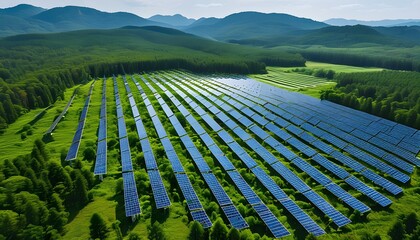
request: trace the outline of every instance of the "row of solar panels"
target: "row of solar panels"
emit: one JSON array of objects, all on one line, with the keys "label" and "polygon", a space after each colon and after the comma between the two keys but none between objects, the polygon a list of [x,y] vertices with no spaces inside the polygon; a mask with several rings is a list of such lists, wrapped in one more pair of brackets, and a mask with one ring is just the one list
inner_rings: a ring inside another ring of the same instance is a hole
[{"label": "row of solar panels", "polygon": [[[305,183],[286,167],[280,162],[268,151],[260,145],[252,149],[262,158],[270,164],[272,164],[273,169],[275,170],[298,191],[303,193],[311,190],[309,186]],[[333,208],[330,204],[320,197],[315,202],[313,198],[308,198],[311,202],[327,215],[331,217],[334,222],[339,226],[342,226],[350,222],[350,220]],[[234,112],[237,119],[247,118],[240,113],[228,106],[228,113]],[[260,133],[264,133],[268,136],[262,129],[255,125],[250,128],[250,130],[257,134]],[[195,93],[191,90],[187,89],[186,85],[183,85],[184,89],[190,92],[191,95]],[[199,88],[190,84],[189,85],[189,86],[198,92]],[[315,172],[319,170],[314,169]],[[315,192],[314,194],[318,196]],[[254,145],[249,146],[253,147]]]},{"label": "row of solar panels", "polygon": [[126,130],[126,126],[123,113],[123,108],[120,97],[119,92],[117,80],[115,76],[113,76],[114,90],[118,127],[119,136],[120,152],[122,168],[123,183],[124,193],[124,202],[126,217],[134,217],[140,214],[141,210],[139,200],[132,163],[130,147]]},{"label": "row of solar panels", "polygon": [[[210,172],[211,170],[210,168],[195,145],[187,134],[183,134],[180,138],[187,150],[193,160],[201,173],[205,181],[209,187],[225,214],[232,226],[238,229],[242,229],[248,227],[248,225],[237,209],[233,205],[231,200],[219,182],[214,174]],[[145,78],[141,79],[146,83],[149,88],[155,93],[155,96],[160,97],[156,90],[150,84]],[[171,117],[177,118],[173,114]],[[182,125],[178,126],[183,129]],[[184,133],[185,129],[181,132]]]},{"label": "row of solar panels", "polygon": [[[288,204],[289,209],[288,209],[309,232],[315,235],[320,235],[325,232],[305,213],[296,205],[292,201],[292,205]],[[253,167],[255,168],[250,169],[256,174],[258,179],[268,188],[279,201],[285,201],[290,200],[286,195],[267,174],[263,170],[258,167]],[[225,130],[222,130],[217,133],[223,140],[230,145],[234,140],[228,136]],[[243,154],[239,157],[244,161],[255,162],[248,154]],[[274,224],[269,226],[270,230],[274,233],[278,228]],[[173,89],[174,89],[177,93],[181,91],[179,90],[171,84],[167,83]],[[283,230],[279,232],[284,234]],[[262,171],[258,171],[259,168]],[[276,193],[282,193],[279,195]],[[205,138],[203,141],[206,142]],[[239,190],[241,188],[238,186]],[[257,212],[260,210],[256,210]],[[259,173],[258,175],[257,170]]]},{"label": "row of solar panels", "polygon": [[67,112],[73,101],[76,95],[77,94],[73,94],[72,96],[63,110],[60,114],[54,121],[50,127],[45,133],[46,134],[51,134],[55,129],[58,124]]},{"label": "row of solar panels", "polygon": [[107,128],[106,105],[107,104],[106,97],[106,79],[104,76],[103,83],[102,94],[100,112],[100,116],[98,134],[98,141],[96,153],[96,158],[94,170],[94,174],[97,175],[103,175],[107,173]]},{"label": "row of solar panels", "polygon": [[[137,114],[136,118],[136,122],[142,123],[135,126],[141,127],[136,130],[139,132],[144,132],[143,134],[139,134],[140,142],[146,165],[147,172],[149,176],[150,181],[155,202],[157,210],[158,209],[170,207],[171,203],[163,183],[154,154],[145,130],[141,117],[138,113],[139,112],[134,98],[125,76],[123,76],[124,83],[129,99],[132,110],[133,115]],[[146,103],[150,104],[146,106],[150,116],[155,112],[149,100],[145,94],[142,94],[143,100]],[[135,84],[140,92],[144,93],[139,84]],[[156,118],[153,122],[153,124],[161,125],[160,122],[156,122]]]},{"label": "row of solar panels", "polygon": [[70,146],[69,150],[65,159],[66,161],[70,161],[76,159],[77,157],[78,152],[84,128],[86,118],[89,106],[90,100],[94,85],[95,81],[91,84],[88,94],[88,95],[83,108],[82,110],[81,117],[80,115],[78,126],[74,135],[71,146]]},{"label": "row of solar panels", "polygon": [[[394,194],[401,193],[402,189],[394,184],[391,183],[387,180],[383,178],[376,174],[375,180],[369,178],[378,184],[384,187],[388,190]],[[335,159],[353,168],[358,171],[362,171],[367,168],[362,165],[344,155],[340,153],[338,154],[333,154],[333,156],[338,156],[339,158]],[[286,121],[281,118],[282,114],[278,112],[279,108],[265,102],[265,107],[266,107],[274,112],[277,112],[277,119],[270,119],[277,123],[283,127],[290,125],[290,123],[284,124]],[[273,132],[285,141],[286,141],[292,137],[280,129],[273,125],[268,124],[267,127]],[[319,142],[313,142],[312,145],[325,152],[330,155],[335,150],[330,147],[322,142],[318,141]],[[313,127],[309,128],[310,124],[306,123],[301,126],[310,132],[315,135],[321,136],[321,130]]]}]

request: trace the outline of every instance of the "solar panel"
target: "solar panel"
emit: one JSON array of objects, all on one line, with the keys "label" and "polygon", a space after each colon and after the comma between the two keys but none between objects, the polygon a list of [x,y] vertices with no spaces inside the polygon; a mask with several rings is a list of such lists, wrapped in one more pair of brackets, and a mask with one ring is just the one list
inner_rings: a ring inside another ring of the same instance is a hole
[{"label": "solar panel", "polygon": [[166,130],[164,128],[162,124],[157,115],[156,115],[152,117],[152,121],[155,127],[157,134],[159,138],[163,138],[167,136]]},{"label": "solar panel", "polygon": [[261,199],[258,196],[252,189],[248,184],[242,177],[239,172],[235,171],[228,171],[228,173],[232,180],[241,192],[242,194],[248,202],[248,203],[252,205],[261,203]]},{"label": "solar panel", "polygon": [[254,125],[248,129],[250,129],[250,130],[260,138],[263,140],[269,137],[270,135],[267,133],[261,128],[256,125]]},{"label": "solar panel", "polygon": [[237,127],[238,128],[233,129],[233,132],[241,139],[243,140],[241,141],[245,141],[251,138],[251,135],[250,135],[241,128]]},{"label": "solar panel", "polygon": [[217,132],[221,130],[222,129],[220,125],[211,117],[206,113],[207,114],[205,114],[201,116],[204,121],[209,125],[212,130]]},{"label": "solar panel", "polygon": [[175,176],[180,187],[184,197],[186,200],[189,209],[191,210],[202,209],[203,207],[199,199],[196,194],[195,190],[194,190],[188,177],[186,174],[176,174]]},{"label": "solar panel", "polygon": [[96,153],[96,157],[94,173],[95,175],[106,174],[106,169],[107,151],[107,145],[106,141],[99,141],[98,144]]},{"label": "solar panel", "polygon": [[193,220],[199,222],[203,227],[204,228],[209,228],[213,225],[212,224],[209,218],[204,210],[201,210],[197,211],[192,211],[191,213]]},{"label": "solar panel", "polygon": [[170,207],[171,203],[168,196],[163,184],[162,179],[159,173],[159,171],[155,170],[150,170],[152,171],[148,171],[148,173],[151,185],[152,186],[152,190],[154,197],[157,209],[165,208]]},{"label": "solar panel", "polygon": [[363,203],[355,198],[336,184],[335,183],[331,183],[325,186],[327,190],[328,190],[348,205],[352,208],[362,213],[365,213],[371,210],[368,206]]},{"label": "solar panel", "polygon": [[271,232],[275,238],[279,238],[284,237],[290,235],[290,234],[287,230],[280,222],[276,217],[268,208],[266,205],[261,203],[257,205],[253,206],[255,210],[260,217],[264,222]]},{"label": "solar panel", "polygon": [[73,142],[70,147],[65,160],[67,161],[75,159],[77,156],[78,151],[80,142],[78,140],[77,142]]},{"label": "solar panel", "polygon": [[125,150],[127,151],[123,151],[119,154],[121,154],[121,158],[122,170],[124,172],[133,171],[133,168],[132,163],[130,150]]},{"label": "solar panel", "polygon": [[345,180],[346,184],[347,183],[356,189],[360,191],[372,199],[383,207],[385,207],[393,203],[392,202],[392,201],[381,194],[375,191],[369,187],[353,176],[346,179]]},{"label": "solar panel", "polygon": [[278,173],[290,184],[298,191],[302,193],[311,190],[307,184],[305,183],[299,178],[291,171],[285,166],[280,162],[277,162],[271,166],[275,169],[277,173]]},{"label": "solar panel", "polygon": [[224,130],[222,130],[217,133],[218,134],[220,138],[222,138],[224,142],[228,144],[229,143],[233,142],[235,140]]},{"label": "solar panel", "polygon": [[229,205],[233,204],[232,203],[231,199],[228,196],[221,185],[220,184],[213,173],[202,173],[202,175],[204,178],[206,182],[216,199],[220,206]]},{"label": "solar panel", "polygon": [[305,161],[298,157],[294,159],[292,163],[298,167],[300,169],[305,172],[310,176],[316,181],[322,185],[324,186],[332,182],[331,181],[331,180],[323,174],[321,172]]},{"label": "solar panel", "polygon": [[375,173],[368,169],[366,169],[366,170],[362,172],[362,175],[368,179],[372,181],[379,186],[383,187],[385,189],[389,192],[393,194],[393,195],[397,195],[403,192],[402,188],[379,175]]},{"label": "solar panel", "polygon": [[320,154],[316,154],[316,155],[312,157],[312,161],[313,160],[334,174],[341,179],[345,179],[346,178],[350,175],[347,171],[343,169],[331,162]]},{"label": "solar panel", "polygon": [[317,224],[295,203],[292,200],[288,199],[280,202],[296,219],[306,230],[308,232],[314,235],[315,236],[319,236],[325,234],[325,231]]},{"label": "solar panel", "polygon": [[276,199],[280,201],[285,199],[288,198],[286,194],[284,192],[275,182],[267,173],[258,166],[251,169],[251,170],[259,180],[270,192]]},{"label": "solar panel", "polygon": [[138,196],[137,189],[133,172],[132,172],[123,173],[124,198],[125,208],[126,217],[134,216],[139,214],[141,213],[139,201]]},{"label": "solar panel", "polygon": [[135,120],[137,132],[140,140],[145,139],[143,138],[147,138],[147,134],[145,128],[141,119],[142,118],[136,118]]},{"label": "solar panel", "polygon": [[237,229],[243,229],[248,227],[248,225],[244,218],[241,215],[234,205],[228,205],[226,206],[222,206],[222,210],[223,210],[231,225],[233,227]]},{"label": "solar panel", "polygon": [[246,151],[235,141],[227,144],[231,149],[237,156],[241,156],[241,155],[246,153]]}]

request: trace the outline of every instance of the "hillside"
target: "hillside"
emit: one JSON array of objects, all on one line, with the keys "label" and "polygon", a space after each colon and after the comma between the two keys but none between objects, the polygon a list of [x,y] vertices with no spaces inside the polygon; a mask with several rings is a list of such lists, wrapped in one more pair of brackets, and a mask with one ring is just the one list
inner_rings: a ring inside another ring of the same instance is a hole
[{"label": "hillside", "polygon": [[33,33],[59,32],[88,29],[109,29],[127,26],[168,26],[167,24],[151,21],[130,13],[121,12],[113,13],[109,13],[90,8],[73,6],[61,7],[54,8],[47,10],[27,5],[19,5],[15,7],[6,9],[0,9],[0,37],[9,36],[18,34]]},{"label": "hillside", "polygon": [[155,15],[147,19],[156,22],[162,23],[176,27],[180,27],[187,26],[193,24],[196,20],[185,17],[179,14],[176,14],[171,16],[167,15]]},{"label": "hillside", "polygon": [[247,39],[258,37],[261,38],[268,36],[272,36],[288,34],[292,32],[301,30],[318,29],[329,25],[323,23],[314,21],[310,19],[296,17],[291,15],[274,13],[269,14],[254,12],[242,12],[240,13],[233,14],[221,19],[203,19],[198,21],[194,24],[186,28],[185,31],[191,33],[202,36],[224,41]]},{"label": "hillside", "polygon": [[182,68],[197,72],[259,73],[265,72],[265,63],[284,66],[304,66],[304,60],[300,55],[290,54],[280,51],[276,51],[217,42],[192,35],[173,29],[152,26],[148,27],[128,27],[111,30],[85,30],[52,34],[41,34],[19,35],[0,39],[0,82],[1,86],[0,101],[6,110],[2,115],[0,110],[0,123],[7,119],[6,123],[12,123],[24,110],[47,106],[54,102],[65,89],[78,83],[86,81],[92,77],[99,77],[126,72],[131,73],[148,70]]},{"label": "hillside", "polygon": [[404,19],[384,20],[370,21],[354,20],[339,18],[333,18],[325,21],[323,21],[327,24],[335,26],[357,25],[376,26],[388,27],[391,26],[409,26],[420,25],[420,20],[418,19]]}]

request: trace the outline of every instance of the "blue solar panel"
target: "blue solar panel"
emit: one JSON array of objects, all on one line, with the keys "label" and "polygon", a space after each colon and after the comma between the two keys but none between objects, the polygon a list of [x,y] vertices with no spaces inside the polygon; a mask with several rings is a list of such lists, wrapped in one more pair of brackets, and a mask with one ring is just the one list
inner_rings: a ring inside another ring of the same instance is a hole
[{"label": "blue solar panel", "polygon": [[279,238],[284,237],[290,235],[290,234],[287,230],[280,222],[276,217],[268,208],[266,205],[261,203],[257,205],[253,206],[255,210],[260,217],[264,222],[271,232],[275,238]]},{"label": "blue solar panel", "polygon": [[228,144],[229,143],[233,142],[235,140],[224,130],[222,130],[217,133],[218,134],[220,138],[222,138],[224,142]]},{"label": "blue solar panel", "polygon": [[175,175],[184,197],[186,200],[189,210],[202,209],[203,207],[199,199],[196,194],[195,190],[194,190],[188,177],[186,174],[177,174]]},{"label": "blue solar panel", "polygon": [[272,194],[276,199],[280,201],[285,199],[288,198],[286,194],[284,192],[275,182],[267,173],[258,166],[256,167],[251,169],[251,170],[259,180]]},{"label": "blue solar panel", "polygon": [[246,151],[235,141],[227,144],[231,149],[237,156],[241,156],[241,155],[246,153]]},{"label": "blue solar panel", "polygon": [[275,145],[273,148],[278,152],[286,159],[290,161],[291,161],[297,157],[299,157],[298,156],[283,145],[279,143],[280,144]]},{"label": "blue solar panel", "polygon": [[70,147],[65,160],[67,161],[75,159],[77,156],[78,151],[79,147],[79,143],[81,142],[76,141],[78,142],[73,142]]},{"label": "blue solar panel", "polygon": [[171,203],[168,196],[163,184],[162,179],[159,173],[159,171],[155,170],[150,170],[152,171],[148,171],[148,173],[155,201],[157,210],[158,209],[165,208],[170,206],[172,204]]},{"label": "blue solar panel", "polygon": [[153,152],[149,150],[150,151],[143,152],[144,156],[145,163],[146,165],[146,169],[149,170],[158,169],[158,168]]},{"label": "blue solar panel", "polygon": [[346,217],[341,213],[338,211],[331,205],[316,193],[313,190],[303,193],[307,199],[313,203],[315,205],[323,212],[332,219],[335,224],[339,227],[345,226],[351,222],[351,220]]},{"label": "blue solar panel", "polygon": [[304,132],[302,129],[297,127],[293,125],[290,125],[286,127],[286,129],[297,136],[298,136]]},{"label": "blue solar panel", "polygon": [[285,166],[280,162],[277,162],[271,166],[276,170],[277,174],[278,173],[290,184],[298,191],[302,193],[303,193],[310,190],[309,186],[305,183],[299,178],[291,171]]},{"label": "blue solar panel", "polygon": [[331,181],[331,180],[323,174],[321,172],[305,161],[298,157],[293,160],[293,164],[297,166],[300,169],[305,172],[309,175],[316,181],[322,185],[324,186],[332,182]]},{"label": "blue solar panel", "polygon": [[129,150],[125,150],[127,151],[123,151],[119,154],[121,154],[121,158],[122,170],[123,172],[132,171],[133,171],[132,161],[131,158],[131,154]]},{"label": "blue solar panel", "polygon": [[152,121],[155,127],[157,134],[159,138],[163,138],[167,136],[166,130],[164,128],[157,115],[156,115],[152,117]]},{"label": "blue solar panel", "polygon": [[255,112],[248,107],[246,107],[241,110],[245,115],[247,115],[249,117],[251,117],[257,113]]},{"label": "blue solar panel", "polygon": [[236,185],[239,189],[248,202],[248,203],[252,205],[261,203],[261,199],[258,196],[252,189],[248,184],[237,171],[229,171],[228,173],[232,180]]},{"label": "blue solar panel", "polygon": [[292,136],[278,127],[271,123],[270,123],[265,126],[265,127],[273,133],[278,137],[284,141],[285,141],[291,138]]},{"label": "blue solar panel", "polygon": [[147,134],[145,128],[141,119],[139,118],[137,118],[135,122],[136,122],[136,127],[139,138],[141,140],[145,138],[147,138]]},{"label": "blue solar panel", "polygon": [[234,129],[233,131],[240,139],[241,137],[241,140],[245,141],[251,138],[251,136],[241,128],[238,127]]},{"label": "blue solar panel", "polygon": [[123,111],[121,106],[117,106],[117,118],[119,118],[123,117]]},{"label": "blue solar panel", "polygon": [[222,206],[222,210],[223,210],[231,225],[233,227],[237,229],[243,229],[248,227],[248,225],[245,220],[241,215],[234,205],[228,205],[226,206]]},{"label": "blue solar panel", "polygon": [[317,138],[307,133],[308,132],[304,132],[300,134],[299,137],[306,142],[310,144],[311,143],[317,141]]},{"label": "blue solar panel", "polygon": [[270,135],[262,129],[259,127],[255,125],[254,125],[248,129],[250,129],[250,130],[260,138],[263,140],[269,137]]},{"label": "blue solar panel", "polygon": [[372,181],[379,186],[383,187],[385,189],[389,192],[393,194],[393,195],[397,195],[403,192],[402,188],[386,179],[379,175],[375,173],[368,169],[366,169],[366,170],[362,172],[362,175],[368,179]]},{"label": "blue solar panel", "polygon": [[362,213],[365,213],[371,210],[368,206],[363,203],[355,198],[336,184],[335,183],[331,183],[325,186],[327,190],[328,190],[348,205],[352,208]]},{"label": "blue solar panel", "polygon": [[124,118],[119,118],[118,121],[118,126],[119,138],[123,138],[123,137],[127,136],[126,126],[125,123]]},{"label": "blue solar panel", "polygon": [[317,154],[311,158],[320,165],[327,169],[341,179],[345,179],[346,178],[350,175],[347,171],[343,169],[331,162],[320,154]]},{"label": "blue solar panel", "polygon": [[107,126],[106,123],[106,118],[102,118],[101,120],[100,118],[100,121],[98,133],[98,141],[100,141],[106,139]]},{"label": "blue solar panel", "polygon": [[311,145],[323,152],[327,154],[330,154],[335,151],[334,148],[327,144],[319,140],[312,142]]},{"label": "blue solar panel", "polygon": [[231,119],[225,114],[226,113],[220,112],[219,113],[215,115],[223,122],[226,122]]},{"label": "blue solar panel", "polygon": [[148,111],[150,116],[152,117],[156,115],[156,112],[153,106],[152,105],[148,105],[147,108]]},{"label": "blue solar panel", "polygon": [[222,129],[220,125],[210,116],[207,113],[201,116],[204,121],[209,125],[212,130],[217,132],[221,130]]},{"label": "blue solar panel", "polygon": [[367,168],[366,167],[349,157],[340,152],[336,151],[335,151],[330,154],[333,158],[337,160],[343,164],[353,169],[354,171],[359,172],[360,172]]},{"label": "blue solar panel", "polygon": [[102,141],[98,143],[98,151],[97,151],[95,164],[94,173],[96,175],[101,175],[106,174],[107,170],[107,158],[106,145],[106,141]]},{"label": "blue solar panel", "polygon": [[374,200],[383,207],[387,206],[391,204],[393,202],[381,194],[375,191],[366,185],[356,178],[352,176],[346,179],[344,181],[353,187]]},{"label": "blue solar panel", "polygon": [[232,203],[231,200],[226,193],[223,188],[218,181],[213,173],[202,173],[202,175],[204,178],[206,182],[216,199],[220,206],[229,205],[233,204]]},{"label": "blue solar panel", "polygon": [[288,199],[280,202],[297,220],[306,230],[307,231],[315,236],[319,236],[325,234],[325,231],[317,224],[295,203],[292,200]]},{"label": "blue solar panel", "polygon": [[133,216],[137,215],[141,213],[137,189],[133,172],[129,172],[127,173],[123,173],[124,198],[125,208],[126,217]]},{"label": "blue solar panel", "polygon": [[243,125],[247,127],[251,126],[253,123],[248,117],[244,116],[238,119],[237,120]]},{"label": "blue solar panel", "polygon": [[262,147],[254,150],[264,161],[271,165],[272,164],[278,161],[277,158],[266,149]]},{"label": "blue solar panel", "polygon": [[199,222],[203,227],[204,228],[209,228],[213,225],[212,224],[209,218],[204,210],[201,210],[197,211],[192,211],[191,213],[193,220]]}]

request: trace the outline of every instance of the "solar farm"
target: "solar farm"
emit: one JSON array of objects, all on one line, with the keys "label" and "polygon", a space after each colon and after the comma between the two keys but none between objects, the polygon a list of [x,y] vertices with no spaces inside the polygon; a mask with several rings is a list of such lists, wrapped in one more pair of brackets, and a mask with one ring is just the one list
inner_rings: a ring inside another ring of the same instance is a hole
[{"label": "solar farm", "polygon": [[[142,195],[149,195],[153,210],[168,211],[180,202],[188,213],[188,219],[199,222],[206,230],[212,226],[216,215],[220,214],[226,225],[239,230],[248,229],[273,238],[310,234],[316,236],[339,232],[352,226],[355,213],[365,216],[376,212],[387,211],[404,193],[405,188],[410,185],[412,175],[420,165],[420,160],[417,156],[420,149],[420,131],[403,125],[329,102],[282,89],[244,76],[198,75],[182,71],[162,71],[97,79],[91,84],[82,112],[65,160],[70,162],[80,156],[79,149],[86,121],[99,121],[96,142],[96,159],[92,167],[93,172],[102,180],[109,175],[122,177],[125,216],[134,223],[150,210],[143,210]],[[97,120],[86,119],[93,91],[101,92],[100,112]],[[139,183],[145,181],[136,176],[139,171],[146,171],[150,189],[139,188]],[[111,137],[118,141],[117,157],[109,152],[108,142]],[[113,86],[113,96],[107,96],[107,86]],[[217,205],[218,213],[213,213],[209,205]],[[173,198],[173,191],[179,192],[179,198]],[[109,126],[111,121],[117,127]]]}]

